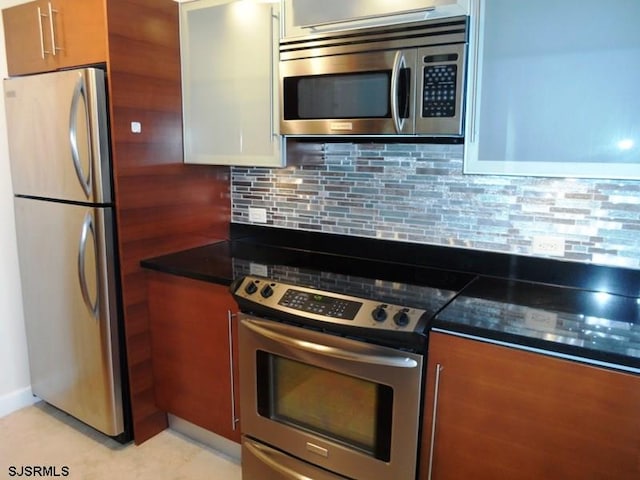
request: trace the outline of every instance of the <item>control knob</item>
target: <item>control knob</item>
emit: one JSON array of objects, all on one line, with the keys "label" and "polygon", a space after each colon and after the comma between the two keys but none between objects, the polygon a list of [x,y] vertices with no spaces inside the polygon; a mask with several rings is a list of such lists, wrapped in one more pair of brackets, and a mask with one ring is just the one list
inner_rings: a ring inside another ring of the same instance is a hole
[{"label": "control knob", "polygon": [[409,316],[407,312],[407,309],[403,309],[401,310],[400,310],[394,315],[393,320],[395,324],[401,327],[408,325],[410,320]]},{"label": "control knob", "polygon": [[376,307],[372,312],[372,317],[376,322],[380,322],[385,321],[387,317],[387,313],[385,309],[387,305],[381,304]]},{"label": "control knob", "polygon": [[245,289],[244,289],[247,294],[251,295],[257,291],[258,289],[258,288],[254,282],[249,282],[245,287]]},{"label": "control knob", "polygon": [[262,297],[266,299],[273,295],[274,292],[272,287],[269,285],[265,285],[260,292]]}]

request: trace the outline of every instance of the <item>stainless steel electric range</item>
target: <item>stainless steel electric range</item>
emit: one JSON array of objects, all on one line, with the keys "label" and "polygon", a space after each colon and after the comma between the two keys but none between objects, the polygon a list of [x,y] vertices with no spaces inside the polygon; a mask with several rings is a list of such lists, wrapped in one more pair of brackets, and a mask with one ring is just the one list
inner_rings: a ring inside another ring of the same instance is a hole
[{"label": "stainless steel electric range", "polygon": [[[245,272],[234,281],[231,290],[240,308],[239,323],[240,401],[242,424],[242,460],[243,480],[340,479],[369,480],[416,479],[426,336],[429,320],[451,300],[473,277],[435,270],[421,273],[419,282],[409,283],[291,267],[271,267],[266,276]],[[235,271],[242,273],[242,266]]]}]

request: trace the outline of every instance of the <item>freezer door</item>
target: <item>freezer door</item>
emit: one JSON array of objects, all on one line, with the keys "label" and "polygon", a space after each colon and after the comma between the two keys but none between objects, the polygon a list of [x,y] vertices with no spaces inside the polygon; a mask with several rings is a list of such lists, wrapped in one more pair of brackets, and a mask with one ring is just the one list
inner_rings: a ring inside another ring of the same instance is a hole
[{"label": "freezer door", "polygon": [[111,203],[112,199],[104,74],[102,70],[90,68],[14,78],[4,80],[4,89],[12,178],[14,194],[88,203]]},{"label": "freezer door", "polygon": [[17,234],[31,375],[32,390],[35,395],[105,433],[114,436],[123,432],[123,422],[116,299],[111,208],[96,208],[17,197],[15,201]]}]

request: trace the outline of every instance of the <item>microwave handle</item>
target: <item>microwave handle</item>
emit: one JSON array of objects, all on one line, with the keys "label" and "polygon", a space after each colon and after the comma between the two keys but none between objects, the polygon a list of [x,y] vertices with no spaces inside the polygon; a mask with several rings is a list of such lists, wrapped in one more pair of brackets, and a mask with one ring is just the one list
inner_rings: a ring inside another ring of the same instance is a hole
[{"label": "microwave handle", "polygon": [[[401,77],[402,70],[407,68],[407,64],[405,56],[402,51],[397,51],[395,55],[391,78],[390,98],[391,114],[396,133],[403,133],[405,118],[401,115],[399,97],[401,85]],[[406,87],[405,91],[404,106],[403,110],[405,110],[409,101],[410,89]]]}]

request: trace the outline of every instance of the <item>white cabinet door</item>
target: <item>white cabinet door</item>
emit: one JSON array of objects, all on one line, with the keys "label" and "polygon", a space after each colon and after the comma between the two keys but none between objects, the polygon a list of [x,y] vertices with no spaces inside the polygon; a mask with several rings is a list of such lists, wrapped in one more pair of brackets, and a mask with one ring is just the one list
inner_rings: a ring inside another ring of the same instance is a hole
[{"label": "white cabinet door", "polygon": [[477,13],[473,26],[478,35],[471,50],[477,59],[469,68],[472,89],[467,104],[468,114],[465,142],[465,173],[575,177],[640,179],[640,97],[637,93],[640,82],[640,27],[640,1],[613,0],[604,4],[597,0],[582,0],[578,2],[559,2],[555,0],[473,0]]},{"label": "white cabinet door", "polygon": [[184,163],[253,166],[283,166],[284,162],[277,120],[277,57],[279,22],[279,6],[271,3],[240,1],[201,0],[180,5],[184,140]]},{"label": "white cabinet door", "polygon": [[469,10],[469,0],[321,0],[281,0],[283,15],[282,23],[283,27],[282,37],[288,38],[348,29],[382,25],[461,15],[467,15]]}]

